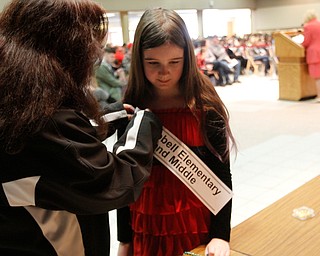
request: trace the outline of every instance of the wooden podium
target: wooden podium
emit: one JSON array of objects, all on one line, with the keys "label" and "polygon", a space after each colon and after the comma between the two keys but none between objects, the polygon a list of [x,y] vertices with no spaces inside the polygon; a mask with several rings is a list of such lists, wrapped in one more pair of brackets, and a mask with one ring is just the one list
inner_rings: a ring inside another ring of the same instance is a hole
[{"label": "wooden podium", "polygon": [[297,101],[305,99],[312,98],[316,96],[316,91],[315,80],[309,76],[308,71],[308,67],[306,62],[305,53],[305,48],[301,45],[293,41],[290,36],[282,32],[278,32],[273,34],[275,41],[275,53],[279,60],[278,68],[279,86],[279,99],[286,100],[290,100]]}]

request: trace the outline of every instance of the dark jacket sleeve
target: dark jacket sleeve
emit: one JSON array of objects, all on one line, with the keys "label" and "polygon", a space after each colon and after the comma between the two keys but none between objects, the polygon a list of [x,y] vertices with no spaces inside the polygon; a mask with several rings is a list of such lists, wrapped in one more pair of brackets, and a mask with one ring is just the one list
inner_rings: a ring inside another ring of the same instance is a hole
[{"label": "dark jacket sleeve", "polygon": [[125,110],[122,102],[118,101],[117,102],[111,103],[105,106],[102,112],[102,114],[105,119],[108,123],[108,130],[107,137],[111,136],[117,129],[118,131],[118,137],[119,137],[124,133],[129,121],[128,116],[126,110]]},{"label": "dark jacket sleeve", "polygon": [[[96,131],[87,118],[80,113],[72,110],[61,110],[48,122],[44,130],[31,139],[24,151],[14,156],[7,156],[7,162],[13,176],[10,180],[10,185],[21,176],[25,181],[29,177],[39,177],[33,193],[30,188],[24,193],[24,197],[34,197],[34,200],[21,200],[30,202],[34,201],[34,205],[41,208],[57,210],[64,210],[78,214],[96,214],[105,213],[110,210],[126,206],[138,198],[144,182],[148,179],[152,164],[153,152],[160,137],[162,128],[160,123],[153,113],[145,111],[138,111],[130,122],[123,135],[116,144],[114,153],[108,152],[104,144],[97,138]],[[28,206],[24,204],[16,206]]]},{"label": "dark jacket sleeve", "polygon": [[[211,214],[211,219],[210,238],[219,238],[228,241],[230,240],[231,223],[230,225],[231,218],[232,199],[219,211],[218,215]],[[206,126],[207,124],[208,137],[211,144],[219,153],[222,153],[227,145],[227,140],[225,132],[225,122],[214,113],[210,112],[207,115]],[[224,162],[217,157],[213,154],[206,148],[206,154],[209,154],[205,161],[208,166],[225,184],[227,186],[232,190],[232,183],[230,165],[229,158]]]}]

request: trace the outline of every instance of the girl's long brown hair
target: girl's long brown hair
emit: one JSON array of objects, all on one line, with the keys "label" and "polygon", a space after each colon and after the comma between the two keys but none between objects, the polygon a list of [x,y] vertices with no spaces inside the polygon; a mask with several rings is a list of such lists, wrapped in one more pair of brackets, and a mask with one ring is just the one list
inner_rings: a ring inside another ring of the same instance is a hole
[{"label": "girl's long brown hair", "polygon": [[0,15],[0,135],[1,147],[9,153],[18,152],[22,148],[26,138],[42,128],[48,118],[61,107],[67,107],[83,112],[89,117],[95,119],[99,124],[103,124],[99,117],[98,106],[90,92],[89,88],[93,75],[93,68],[95,63],[99,62],[103,53],[101,44],[107,33],[107,19],[105,15],[106,11],[99,5],[89,0],[13,0]]},{"label": "girl's long brown hair", "polygon": [[[133,44],[131,66],[129,77],[128,86],[124,97],[124,101],[140,108],[146,108],[146,99],[152,99],[152,86],[144,74],[143,61],[143,54],[144,50],[160,46],[165,43],[169,42],[178,46],[184,49],[184,64],[183,73],[180,80],[180,86],[181,94],[184,95],[185,102],[197,118],[200,110],[200,126],[206,144],[211,151],[223,161],[227,161],[229,157],[229,146],[230,140],[235,145],[233,136],[230,129],[228,111],[218,95],[209,79],[199,72],[196,62],[193,44],[183,20],[175,11],[160,8],[147,10],[142,16],[135,32],[135,39]],[[220,133],[225,135],[225,146],[222,152],[218,149],[213,148],[209,141],[206,125],[211,125],[224,130]],[[206,117],[208,112],[215,112],[219,117],[217,121],[210,124],[206,123]],[[221,119],[224,124],[221,128]]]}]

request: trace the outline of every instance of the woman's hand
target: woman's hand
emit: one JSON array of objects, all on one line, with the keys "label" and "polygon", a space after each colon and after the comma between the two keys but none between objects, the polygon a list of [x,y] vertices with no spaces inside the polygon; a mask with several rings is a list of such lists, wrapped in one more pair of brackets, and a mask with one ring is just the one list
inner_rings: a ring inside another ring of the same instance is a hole
[{"label": "woman's hand", "polygon": [[135,109],[132,105],[124,103],[123,105],[125,110],[126,110],[129,121],[130,120],[132,119]]},{"label": "woman's hand", "polygon": [[230,247],[228,242],[224,240],[216,238],[213,238],[208,244],[206,247],[205,252],[207,253],[204,255],[209,256],[230,256]]}]

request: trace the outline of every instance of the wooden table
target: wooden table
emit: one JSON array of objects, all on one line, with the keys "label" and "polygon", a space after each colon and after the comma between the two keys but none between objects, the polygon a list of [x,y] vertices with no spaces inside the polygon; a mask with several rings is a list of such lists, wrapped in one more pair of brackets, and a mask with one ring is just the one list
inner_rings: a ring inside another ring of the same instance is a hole
[{"label": "wooden table", "polygon": [[[231,230],[231,240],[230,245],[231,249],[246,255],[261,256],[315,256],[320,255],[320,176],[317,177],[290,193],[271,205],[235,227]],[[301,207],[306,206],[315,210],[316,216],[310,219],[302,221],[293,217],[292,214],[293,209]]]},{"label": "wooden table", "polygon": [[[198,247],[191,251],[192,252],[198,255],[205,256],[205,245],[202,245]],[[229,256],[246,256],[246,255],[239,252],[233,251],[235,250],[231,250],[231,255]],[[183,256],[187,256],[189,255],[185,255]]]}]

